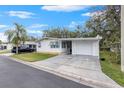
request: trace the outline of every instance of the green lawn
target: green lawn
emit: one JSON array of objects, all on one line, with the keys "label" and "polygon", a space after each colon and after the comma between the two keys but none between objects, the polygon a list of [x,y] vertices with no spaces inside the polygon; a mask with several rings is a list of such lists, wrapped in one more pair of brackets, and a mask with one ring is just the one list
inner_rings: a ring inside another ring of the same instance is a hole
[{"label": "green lawn", "polygon": [[38,53],[24,53],[22,54],[16,54],[11,56],[11,57],[19,59],[25,61],[33,62],[43,60],[51,57],[56,56],[56,54],[52,54]]},{"label": "green lawn", "polygon": [[122,86],[124,86],[124,73],[121,72],[121,69],[120,64],[117,64],[116,60],[117,62],[116,55],[114,53],[105,51],[101,51],[100,55],[101,53],[101,58],[106,58],[104,59],[106,60],[102,61],[101,62],[102,71],[111,78],[115,81]]},{"label": "green lawn", "polygon": [[0,54],[9,53],[11,51],[7,50],[0,50]]}]

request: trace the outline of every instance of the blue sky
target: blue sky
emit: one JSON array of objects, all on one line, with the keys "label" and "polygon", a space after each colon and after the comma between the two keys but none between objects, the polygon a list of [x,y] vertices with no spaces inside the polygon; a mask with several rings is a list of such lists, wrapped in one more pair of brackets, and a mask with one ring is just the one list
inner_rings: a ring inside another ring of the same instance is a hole
[{"label": "blue sky", "polygon": [[13,28],[13,23],[16,22],[25,26],[27,30],[28,34],[37,36],[41,36],[42,34],[42,30],[47,29],[53,27],[66,27],[70,29],[74,29],[74,27],[78,24],[84,25],[85,22],[92,16],[97,12],[102,9],[103,9],[103,6],[42,6],[38,5],[28,6],[30,5],[24,6],[14,6],[10,5],[12,6],[0,6],[0,34],[4,33],[4,32],[6,29]]}]

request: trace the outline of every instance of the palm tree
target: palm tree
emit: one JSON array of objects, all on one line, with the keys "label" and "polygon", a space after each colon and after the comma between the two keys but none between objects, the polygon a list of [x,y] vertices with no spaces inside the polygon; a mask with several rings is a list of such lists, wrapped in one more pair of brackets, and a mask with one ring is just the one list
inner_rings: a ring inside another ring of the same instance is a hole
[{"label": "palm tree", "polygon": [[21,43],[23,43],[23,45],[26,40],[27,34],[25,28],[21,25],[17,23],[14,23],[15,27],[14,29],[10,29],[5,32],[5,36],[6,35],[10,44],[10,42],[13,43],[16,47],[16,52],[18,55],[18,48]]}]

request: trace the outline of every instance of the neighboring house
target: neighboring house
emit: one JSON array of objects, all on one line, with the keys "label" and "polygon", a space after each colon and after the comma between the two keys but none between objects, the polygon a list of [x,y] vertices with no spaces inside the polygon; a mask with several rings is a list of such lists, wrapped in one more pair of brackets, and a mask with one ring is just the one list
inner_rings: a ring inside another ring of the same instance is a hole
[{"label": "neighboring house", "polygon": [[11,50],[12,48],[12,44],[7,43],[3,43],[1,44],[0,45],[0,50]]},{"label": "neighboring house", "polygon": [[[11,50],[12,49],[14,45],[9,43],[3,43],[1,44],[0,45],[0,50]],[[35,48],[36,50],[37,46],[37,43],[35,42],[30,41],[26,41],[24,45],[30,47],[31,48]],[[23,44],[19,45],[22,46],[23,46]]]},{"label": "neighboring house", "polygon": [[37,51],[39,52],[43,52],[58,53],[72,54],[77,55],[88,55],[95,56],[99,57],[99,41],[103,38],[99,36],[91,38],[47,38],[40,41],[37,46]]},{"label": "neighboring house", "polygon": [[[33,41],[27,41],[23,44],[30,48],[36,49],[37,47],[37,43]],[[22,44],[21,44],[22,46],[24,45]]]}]

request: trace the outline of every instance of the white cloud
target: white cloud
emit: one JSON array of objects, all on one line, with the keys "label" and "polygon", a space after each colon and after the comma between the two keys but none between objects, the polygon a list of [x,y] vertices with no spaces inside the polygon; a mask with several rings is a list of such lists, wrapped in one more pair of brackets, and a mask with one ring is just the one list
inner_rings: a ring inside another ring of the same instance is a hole
[{"label": "white cloud", "polygon": [[49,11],[55,11],[59,12],[60,11],[65,12],[69,12],[81,10],[86,8],[90,6],[85,6],[81,5],[83,6],[79,5],[75,6],[77,5],[56,5],[52,6],[48,5],[50,6],[46,5],[45,7],[44,5],[41,9]]},{"label": "white cloud", "polygon": [[44,33],[40,30],[29,30],[28,28],[27,32],[30,34],[41,34]]},{"label": "white cloud", "polygon": [[0,29],[7,28],[9,26],[5,25],[0,24]]},{"label": "white cloud", "polygon": [[69,24],[69,28],[73,28],[77,26],[79,24],[77,22],[73,21]]},{"label": "white cloud", "polygon": [[29,26],[29,28],[38,28],[47,27],[49,25],[45,24],[31,24],[33,25]]},{"label": "white cloud", "polygon": [[95,11],[97,12],[89,12],[81,14],[81,16],[90,16],[90,17],[94,16],[98,16],[104,13],[105,12],[99,11]]},{"label": "white cloud", "polygon": [[4,35],[4,32],[0,32],[0,40],[2,40],[2,42],[7,42],[7,36]]},{"label": "white cloud", "polygon": [[25,11],[9,11],[6,13],[10,16],[15,16],[20,18],[23,19],[31,18],[34,14],[35,15],[34,13]]},{"label": "white cloud", "polygon": [[28,29],[27,32],[29,35],[36,37],[41,37],[43,35],[43,31],[41,30],[34,30]]},{"label": "white cloud", "polygon": [[73,21],[67,26],[70,28],[74,28],[79,25],[79,26],[83,26],[86,21]]}]

